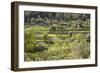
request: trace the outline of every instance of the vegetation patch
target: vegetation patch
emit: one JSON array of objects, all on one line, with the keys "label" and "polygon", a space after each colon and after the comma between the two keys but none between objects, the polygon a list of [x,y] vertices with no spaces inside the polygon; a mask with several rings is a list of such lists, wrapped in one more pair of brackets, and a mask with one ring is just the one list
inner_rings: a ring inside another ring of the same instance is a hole
[{"label": "vegetation patch", "polygon": [[38,61],[53,60],[72,59],[86,59],[90,57],[90,15],[88,14],[70,13],[63,13],[45,12],[39,12],[29,11],[25,11],[24,14],[25,18],[24,23],[25,21],[24,30],[24,53],[25,51],[24,56],[25,57],[24,60],[27,61]]}]

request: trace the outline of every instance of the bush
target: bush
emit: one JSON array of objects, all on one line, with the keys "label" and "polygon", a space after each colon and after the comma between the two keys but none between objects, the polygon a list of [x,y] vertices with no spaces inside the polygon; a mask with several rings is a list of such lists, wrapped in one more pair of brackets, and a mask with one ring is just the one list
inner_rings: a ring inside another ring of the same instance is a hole
[{"label": "bush", "polygon": [[56,31],[56,27],[57,28],[55,24],[49,26],[49,31]]},{"label": "bush", "polygon": [[28,29],[24,31],[24,45],[25,51],[29,52],[27,51],[32,52],[34,51],[35,44],[36,46],[36,41],[34,33],[34,30],[32,29]]},{"label": "bush", "polygon": [[83,58],[89,58],[90,56],[90,45],[87,41],[86,43],[86,40],[82,40],[80,43],[80,54],[82,57]]},{"label": "bush", "polygon": [[42,37],[45,43],[49,42],[48,41],[48,33],[43,33],[42,35],[44,36]]}]

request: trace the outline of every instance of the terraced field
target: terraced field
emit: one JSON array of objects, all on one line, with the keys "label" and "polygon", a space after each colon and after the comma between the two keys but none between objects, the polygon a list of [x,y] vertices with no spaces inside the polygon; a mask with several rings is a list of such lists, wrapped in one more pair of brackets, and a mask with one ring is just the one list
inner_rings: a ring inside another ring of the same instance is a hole
[{"label": "terraced field", "polygon": [[[42,27],[38,28],[34,28],[34,26],[32,27],[33,26],[26,28],[25,27],[25,32],[31,31],[30,35],[34,37],[31,38],[35,40],[33,40],[27,39],[31,41],[27,42],[31,44],[32,42],[33,41],[34,41],[34,45],[29,49],[31,50],[26,50],[25,53],[25,60],[29,61],[33,61],[34,59],[34,61],[47,60],[52,60],[67,59],[81,59],[88,58],[89,56],[90,50],[89,52],[90,47],[88,46],[90,46],[89,42],[88,38],[89,40],[89,31],[73,31],[69,30],[68,32],[68,30],[63,32],[59,31],[52,31],[52,32],[48,30],[43,30],[46,29]],[[25,46],[27,47],[26,43]],[[25,36],[27,35],[26,33]]]}]

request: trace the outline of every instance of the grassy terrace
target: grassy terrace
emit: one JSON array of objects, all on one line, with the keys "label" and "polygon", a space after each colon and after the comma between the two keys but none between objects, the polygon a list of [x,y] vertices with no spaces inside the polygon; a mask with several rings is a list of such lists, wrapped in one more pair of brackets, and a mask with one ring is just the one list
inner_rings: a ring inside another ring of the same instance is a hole
[{"label": "grassy terrace", "polygon": [[[78,28],[77,31],[74,31],[75,29],[74,30],[70,29],[69,31],[69,29],[65,31],[53,31],[49,31],[49,28],[45,26],[44,27],[40,26],[26,26],[24,32],[25,30],[25,60],[28,61],[33,61],[48,60],[53,60],[68,59],[82,59],[89,58],[90,50],[89,52],[90,47],[89,47],[90,45],[88,39],[89,38],[85,35],[89,34],[89,30],[86,30],[78,31]],[[58,33],[60,32],[60,34]]]}]

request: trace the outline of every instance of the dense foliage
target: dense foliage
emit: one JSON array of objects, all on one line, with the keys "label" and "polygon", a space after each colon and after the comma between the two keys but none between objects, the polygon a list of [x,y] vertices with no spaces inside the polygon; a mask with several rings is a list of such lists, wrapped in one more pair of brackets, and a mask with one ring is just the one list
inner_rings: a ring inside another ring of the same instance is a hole
[{"label": "dense foliage", "polygon": [[25,55],[25,61],[36,61],[53,60],[70,59],[85,59],[90,57],[90,14],[69,13],[45,12],[41,12],[25,11],[24,14],[25,18],[24,23],[25,21],[24,34],[24,44],[25,52],[24,57]]}]

